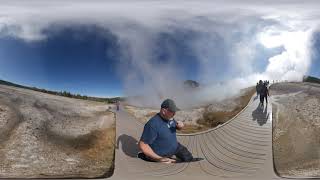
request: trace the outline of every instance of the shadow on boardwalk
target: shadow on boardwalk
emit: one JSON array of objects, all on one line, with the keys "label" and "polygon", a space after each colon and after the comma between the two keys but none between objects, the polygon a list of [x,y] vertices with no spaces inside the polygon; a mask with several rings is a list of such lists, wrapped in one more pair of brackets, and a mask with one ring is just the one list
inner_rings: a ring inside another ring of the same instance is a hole
[{"label": "shadow on boardwalk", "polygon": [[252,112],[252,115],[253,121],[257,121],[257,123],[261,126],[265,125],[269,117],[268,107],[267,103],[264,108],[264,105],[259,103],[259,104],[256,109]]},{"label": "shadow on boardwalk", "polygon": [[138,142],[134,137],[124,134],[123,134],[119,136],[117,140],[117,145],[116,147],[118,150],[120,142],[121,144],[121,148],[124,153],[128,156],[133,157],[137,157],[137,155],[139,151]]}]

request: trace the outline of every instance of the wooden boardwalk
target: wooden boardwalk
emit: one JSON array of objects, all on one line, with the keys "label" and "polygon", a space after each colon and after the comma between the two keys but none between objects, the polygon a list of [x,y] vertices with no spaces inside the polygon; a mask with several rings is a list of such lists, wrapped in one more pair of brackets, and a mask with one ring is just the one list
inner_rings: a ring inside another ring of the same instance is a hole
[{"label": "wooden boardwalk", "polygon": [[117,136],[117,143],[115,159],[115,169],[114,174],[111,179],[171,179],[191,180],[210,179],[283,179],[275,174],[273,167],[272,144],[272,111],[271,104],[269,101],[269,106],[260,107],[258,99],[252,98],[247,107],[234,118],[228,122],[216,128],[200,133],[185,135],[178,135],[179,142],[183,144],[193,153],[194,157],[203,159],[202,160],[188,163],[164,164],[160,163],[146,162],[136,157],[139,150],[137,144],[143,129],[143,125],[123,110],[116,113],[117,122],[116,126]]}]

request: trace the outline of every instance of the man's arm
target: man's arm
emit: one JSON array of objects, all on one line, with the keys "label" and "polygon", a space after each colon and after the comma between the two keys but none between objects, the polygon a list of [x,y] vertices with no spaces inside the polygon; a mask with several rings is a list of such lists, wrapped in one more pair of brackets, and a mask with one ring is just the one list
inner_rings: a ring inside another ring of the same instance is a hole
[{"label": "man's arm", "polygon": [[155,153],[150,146],[142,141],[139,141],[139,147],[142,152],[147,156],[153,159],[153,160],[157,160],[156,161],[162,158],[162,157]]},{"label": "man's arm", "polygon": [[174,159],[166,158],[160,156],[154,152],[150,146],[142,141],[139,141],[139,147],[142,152],[147,156],[152,159],[159,162],[165,162],[172,163],[176,161]]}]

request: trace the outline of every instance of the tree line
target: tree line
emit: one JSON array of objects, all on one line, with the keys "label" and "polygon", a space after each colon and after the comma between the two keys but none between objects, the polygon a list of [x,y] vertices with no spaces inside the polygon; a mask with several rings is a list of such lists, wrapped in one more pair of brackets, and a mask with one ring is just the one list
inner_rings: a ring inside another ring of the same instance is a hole
[{"label": "tree line", "polygon": [[121,97],[108,98],[104,98],[92,97],[84,95],[77,94],[73,94],[67,91],[60,91],[60,92],[43,89],[42,89],[35,87],[30,87],[17,84],[2,80],[0,80],[0,84],[16,87],[21,88],[32,90],[44,93],[61,96],[66,97],[79,99],[96,101],[101,102],[111,103],[115,103],[118,101],[122,101],[125,99]]}]

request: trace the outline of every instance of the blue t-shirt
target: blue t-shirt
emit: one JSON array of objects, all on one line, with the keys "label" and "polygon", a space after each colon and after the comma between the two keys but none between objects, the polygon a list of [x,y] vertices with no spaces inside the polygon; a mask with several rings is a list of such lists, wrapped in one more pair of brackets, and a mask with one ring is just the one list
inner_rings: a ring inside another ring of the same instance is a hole
[{"label": "blue t-shirt", "polygon": [[152,148],[155,153],[161,156],[172,156],[176,152],[178,145],[176,134],[176,121],[174,120],[166,120],[162,118],[159,114],[157,114],[154,116],[145,124],[143,132],[141,137],[140,140],[147,144]]}]

